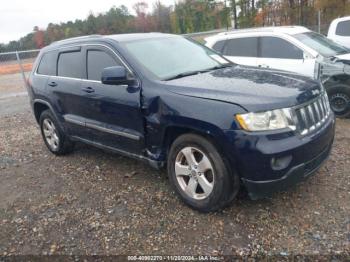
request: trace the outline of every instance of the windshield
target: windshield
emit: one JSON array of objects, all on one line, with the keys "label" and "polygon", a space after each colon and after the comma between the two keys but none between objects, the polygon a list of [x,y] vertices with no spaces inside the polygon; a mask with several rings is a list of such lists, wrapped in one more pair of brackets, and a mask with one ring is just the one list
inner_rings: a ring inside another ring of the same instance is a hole
[{"label": "windshield", "polygon": [[149,39],[127,42],[123,44],[129,52],[141,65],[158,78],[162,80],[168,80],[174,78],[188,75],[203,71],[221,67],[231,63],[213,51],[199,44],[182,37],[170,37],[166,38]]},{"label": "windshield", "polygon": [[322,35],[314,32],[305,32],[307,33],[303,33],[294,35],[294,37],[309,47],[313,49],[322,55],[322,56],[327,57],[343,54],[348,53],[350,52],[350,50],[336,43]]}]

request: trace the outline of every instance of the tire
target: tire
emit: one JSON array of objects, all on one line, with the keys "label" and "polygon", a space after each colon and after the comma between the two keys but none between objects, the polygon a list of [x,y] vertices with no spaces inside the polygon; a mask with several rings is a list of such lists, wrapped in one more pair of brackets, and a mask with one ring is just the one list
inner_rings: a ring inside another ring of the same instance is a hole
[{"label": "tire", "polygon": [[346,85],[337,85],[328,88],[327,91],[331,108],[332,110],[338,118],[346,118],[350,116],[350,87]]},{"label": "tire", "polygon": [[58,155],[64,155],[72,152],[74,148],[74,144],[63,131],[55,118],[50,110],[45,110],[40,116],[39,120],[42,137],[47,147],[53,154]]},{"label": "tire", "polygon": [[175,140],[170,149],[167,164],[167,168],[169,179],[174,189],[183,201],[192,208],[201,212],[211,212],[219,210],[231,203],[236,196],[239,190],[239,178],[237,174],[232,172],[226,160],[222,157],[217,149],[211,141],[201,136],[193,134],[187,134],[181,136]]}]

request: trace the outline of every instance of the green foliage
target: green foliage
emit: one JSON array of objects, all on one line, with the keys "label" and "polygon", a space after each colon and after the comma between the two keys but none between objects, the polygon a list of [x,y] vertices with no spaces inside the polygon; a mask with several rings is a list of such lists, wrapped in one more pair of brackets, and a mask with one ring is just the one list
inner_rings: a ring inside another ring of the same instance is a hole
[{"label": "green foliage", "polygon": [[174,16],[176,17],[172,20],[173,24],[172,27],[174,32],[179,33],[187,33],[205,31],[226,26],[226,25],[231,26],[231,19],[228,19],[228,15],[229,9],[224,7],[224,2],[216,2],[212,0],[204,1],[187,0],[180,2],[175,5]]}]

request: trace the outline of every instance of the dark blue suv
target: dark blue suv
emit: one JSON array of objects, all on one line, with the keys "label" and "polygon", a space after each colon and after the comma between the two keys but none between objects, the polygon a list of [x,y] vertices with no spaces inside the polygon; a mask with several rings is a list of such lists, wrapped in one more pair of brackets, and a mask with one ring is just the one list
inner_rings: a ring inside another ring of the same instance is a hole
[{"label": "dark blue suv", "polygon": [[122,35],[81,37],[57,42],[41,50],[29,80],[29,92],[35,117],[41,128],[43,138],[49,150],[54,154],[61,155],[70,152],[77,141],[146,161],[153,166],[159,168],[166,166],[171,184],[182,199],[193,208],[205,212],[213,211],[225,207],[234,199],[243,184],[253,199],[268,196],[273,192],[283,190],[313,174],[328,157],[333,143],[335,123],[324,88],[318,83],[308,78],[285,72],[238,66],[229,62],[217,53],[195,42],[180,36],[155,33]]}]

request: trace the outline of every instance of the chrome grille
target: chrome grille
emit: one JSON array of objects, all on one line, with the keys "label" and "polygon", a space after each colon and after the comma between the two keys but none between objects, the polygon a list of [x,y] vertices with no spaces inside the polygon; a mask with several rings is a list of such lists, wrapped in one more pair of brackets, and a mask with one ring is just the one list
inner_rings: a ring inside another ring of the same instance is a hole
[{"label": "chrome grille", "polygon": [[315,131],[327,120],[330,115],[331,111],[327,95],[328,94],[324,93],[317,99],[312,102],[301,107],[295,109],[296,116],[298,125],[298,129],[301,135],[306,135],[311,133]]}]

